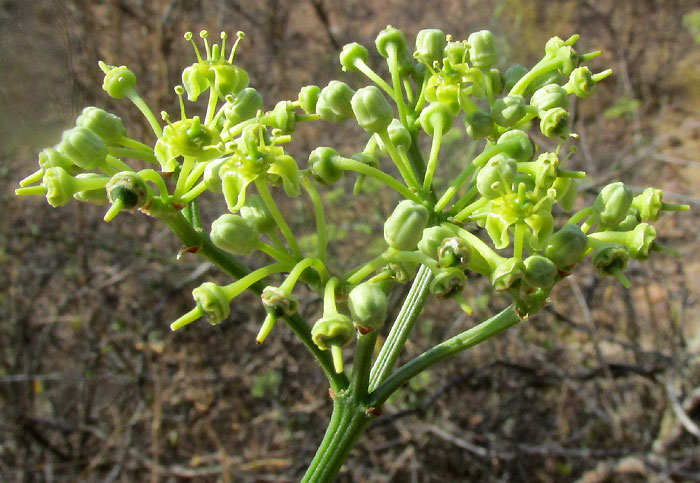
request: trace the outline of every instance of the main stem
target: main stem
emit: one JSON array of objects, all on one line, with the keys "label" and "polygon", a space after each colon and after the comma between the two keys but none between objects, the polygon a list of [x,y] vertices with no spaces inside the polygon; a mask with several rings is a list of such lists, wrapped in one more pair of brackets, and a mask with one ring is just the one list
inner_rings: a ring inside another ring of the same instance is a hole
[{"label": "main stem", "polygon": [[302,479],[302,483],[328,483],[334,481],[349,453],[358,439],[369,425],[374,416],[348,392],[335,397],[332,416],[322,442]]}]

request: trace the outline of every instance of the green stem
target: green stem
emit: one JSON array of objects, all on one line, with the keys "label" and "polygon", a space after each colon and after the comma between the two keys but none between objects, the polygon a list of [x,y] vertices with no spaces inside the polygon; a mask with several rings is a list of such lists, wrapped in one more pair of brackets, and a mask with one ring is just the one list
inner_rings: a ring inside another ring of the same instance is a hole
[{"label": "green stem", "polygon": [[419,186],[418,181],[411,167],[410,162],[406,163],[407,159],[400,154],[388,134],[388,130],[383,130],[385,131],[377,133],[385,148],[390,157],[398,169],[407,186],[417,190]]},{"label": "green stem", "polygon": [[300,259],[302,258],[302,253],[292,232],[282,214],[279,210],[270,192],[265,180],[257,179],[255,181],[255,185],[266,206],[271,214],[282,234],[286,240],[295,258]]},{"label": "green stem", "polygon": [[108,150],[109,154],[116,157],[123,157],[142,160],[155,164],[159,164],[152,150],[149,152],[143,150],[123,147],[109,147]]},{"label": "green stem", "polygon": [[352,369],[352,391],[357,401],[364,401],[368,393],[369,380],[372,358],[377,338],[377,331],[373,330],[366,334],[360,334],[358,340],[355,352],[354,361]]},{"label": "green stem", "polygon": [[160,138],[162,137],[162,129],[158,121],[148,106],[138,94],[132,89],[127,94],[127,96],[132,103],[138,108],[147,120],[157,137]]},{"label": "green stem", "polygon": [[393,88],[395,94],[394,98],[399,112],[399,119],[405,127],[407,125],[406,118],[406,107],[404,101],[401,85],[401,79],[399,73],[398,57],[399,53],[393,44],[390,48],[389,56],[387,60],[392,80]]},{"label": "green stem", "polygon": [[442,138],[443,130],[442,121],[435,126],[428,163],[423,184],[423,192],[427,193],[431,190],[433,177],[436,169],[438,156]]},{"label": "green stem", "polygon": [[500,333],[516,324],[521,320],[511,305],[497,315],[480,324],[437,345],[410,361],[385,380],[377,389],[370,394],[370,405],[374,407],[380,407],[394,392],[405,384],[413,377],[445,359],[476,345]]},{"label": "green stem", "polygon": [[362,60],[358,59],[354,64],[357,69],[372,81],[383,90],[396,102],[395,96],[392,87],[383,79],[377,74]]},{"label": "green stem", "polygon": [[321,262],[325,264],[326,262],[327,244],[327,233],[324,208],[320,197],[318,191],[309,178],[303,177],[301,180],[301,184],[307,192],[313,205],[316,220],[317,246],[317,255]]},{"label": "green stem", "polygon": [[373,366],[370,374],[369,389],[373,390],[387,377],[392,370],[418,317],[429,294],[429,286],[433,276],[429,268],[425,266],[421,266],[411,288],[395,321]]},{"label": "green stem", "polygon": [[523,95],[529,84],[539,76],[559,67],[561,63],[558,59],[554,58],[546,61],[542,61],[535,66],[518,81],[513,87],[509,93],[509,95]]},{"label": "green stem", "polygon": [[210,94],[206,112],[204,124],[208,126],[211,122],[216,112],[216,107],[218,103],[218,95],[214,89],[210,88]]},{"label": "green stem", "polygon": [[334,399],[334,405],[330,423],[322,441],[310,465],[301,481],[303,483],[328,483],[334,481],[349,453],[353,446],[372,420],[372,416],[363,405],[359,404],[349,396],[339,396]]},{"label": "green stem", "polygon": [[355,160],[339,156],[334,159],[334,162],[340,169],[359,172],[376,179],[392,188],[406,198],[414,201],[421,204],[421,199],[414,193],[409,190],[406,186],[402,184],[390,175],[382,171]]},{"label": "green stem", "polygon": [[154,152],[152,147],[133,139],[129,138],[125,136],[121,136],[116,142],[122,146],[136,150],[144,151],[151,154]]},{"label": "green stem", "polygon": [[[217,266],[226,273],[234,278],[240,279],[251,273],[250,269],[234,257],[216,247],[210,240],[205,232],[197,232],[187,221],[181,213],[170,206],[154,200],[150,213],[161,218],[187,247],[198,247],[197,253]],[[311,338],[311,331],[308,324],[298,313],[284,318],[285,322],[294,332],[315,358],[328,378],[331,388],[337,392],[350,386],[346,374],[336,374],[330,354],[318,348]],[[259,296],[262,292],[264,286],[261,282],[256,282],[248,288]]]}]

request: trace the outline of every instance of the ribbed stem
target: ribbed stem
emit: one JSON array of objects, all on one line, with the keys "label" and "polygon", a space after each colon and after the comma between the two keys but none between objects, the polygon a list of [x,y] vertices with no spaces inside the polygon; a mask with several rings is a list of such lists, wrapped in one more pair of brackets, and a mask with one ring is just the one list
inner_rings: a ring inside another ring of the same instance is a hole
[{"label": "ribbed stem", "polygon": [[371,422],[372,417],[363,407],[347,397],[337,397],[334,401],[333,413],[322,442],[317,451],[306,473],[302,479],[302,483],[330,483],[335,479],[354,444]]}]

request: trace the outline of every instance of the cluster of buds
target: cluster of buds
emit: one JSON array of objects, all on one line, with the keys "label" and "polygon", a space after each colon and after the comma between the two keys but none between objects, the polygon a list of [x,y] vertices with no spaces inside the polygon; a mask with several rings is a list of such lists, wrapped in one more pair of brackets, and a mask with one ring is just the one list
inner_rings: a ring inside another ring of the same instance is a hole
[{"label": "cluster of buds", "polygon": [[[472,312],[463,293],[470,275],[487,276],[495,290],[508,292],[523,317],[541,309],[554,285],[590,254],[596,270],[630,285],[623,272],[630,258],[643,261],[657,248],[655,229],[647,223],[657,220],[661,210],[685,210],[689,207],[663,203],[661,190],[650,188],[636,196],[620,182],[605,186],[592,206],[576,212],[559,229],[552,213],[554,205],[571,212],[583,172],[564,169],[560,148],[573,135],[569,121],[569,96],[588,97],[611,70],[594,74],[582,64],[600,53],[578,54],[573,47],[579,37],[549,39],[542,59],[530,69],[517,65],[502,71],[494,37],[490,31],[476,31],[460,42],[434,28],[418,32],[413,52],[400,31],[389,26],[376,37],[376,52],[386,60],[390,77],[387,81],[369,66],[369,51],[358,43],[347,44],[339,54],[342,70],[362,73],[372,84],[355,89],[336,79],[324,87],[304,86],[295,101],[279,101],[270,111],[263,110],[263,97],[249,85],[249,74],[233,61],[243,35],[240,31],[227,57],[225,32],[219,44],[209,45],[207,31],[200,32],[206,53],[203,58],[190,32],[184,38],[194,46],[196,62],[184,70],[181,85],[175,87],[181,118],[173,122],[167,112],[161,112],[164,127],[136,91],[136,75],[125,66],[99,65],[105,74],[103,88],[112,98],[127,98],[142,112],[157,138],[153,147],[129,138],[119,117],[89,106],[56,146],[39,154],[40,170],[21,181],[17,194],[42,194],[52,206],[66,205],[71,199],[97,204],[111,204],[104,219],[109,221],[121,211],[138,209],[171,222],[180,215],[217,250],[237,256],[260,250],[275,261],[224,287],[207,281],[192,292],[197,306],[170,325],[174,331],[204,316],[214,325],[228,318],[231,301],[245,290],[274,275],[288,273],[279,286],[270,285],[261,292],[266,315],[256,341],[263,342],[279,318],[293,317],[301,309],[293,292],[299,280],[324,297],[323,315],[312,327],[310,336],[318,348],[331,351],[337,372],[343,371],[342,348],[357,336],[381,329],[386,318],[388,295],[394,286],[412,280],[421,264],[433,273],[428,290],[438,298],[455,300],[466,312]],[[384,223],[385,252],[345,273],[331,273],[326,262],[327,237],[323,204],[316,187],[335,184],[348,172],[357,175],[354,192],[361,192],[363,178],[372,177],[403,197]],[[300,122],[342,123],[351,120],[369,134],[364,150],[345,157],[332,147],[318,147],[311,152],[304,168],[285,149]],[[269,188],[280,186],[288,197],[300,196],[303,187],[313,205],[318,243],[315,253],[303,253]],[[451,129],[461,129],[485,147],[441,188],[434,181],[443,139]],[[228,211],[212,222],[207,237],[197,207],[198,198],[206,192],[223,195]],[[560,143],[555,152],[538,152],[528,133],[536,119],[540,133]],[[208,92],[206,112],[189,117],[184,105]],[[421,134],[431,137],[430,150],[425,159],[418,148]],[[473,233],[483,227],[491,245]],[[137,170],[131,165],[144,163],[149,166]]]}]

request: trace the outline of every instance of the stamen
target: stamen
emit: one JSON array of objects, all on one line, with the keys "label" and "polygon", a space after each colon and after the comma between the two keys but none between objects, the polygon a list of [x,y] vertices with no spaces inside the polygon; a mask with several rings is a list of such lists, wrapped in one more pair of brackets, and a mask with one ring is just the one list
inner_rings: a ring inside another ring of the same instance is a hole
[{"label": "stamen", "polygon": [[193,35],[192,32],[186,32],[184,35],[185,40],[189,42],[190,42],[194,49],[198,62],[202,62],[202,59],[200,53],[196,44],[193,39]]},{"label": "stamen", "polygon": [[183,99],[184,89],[181,85],[177,85],[179,86],[175,86],[174,90],[177,95],[179,99],[179,102],[181,114],[181,119],[185,119],[187,118],[185,110],[184,101]]},{"label": "stamen", "polygon": [[172,126],[172,123],[170,122],[170,118],[168,113],[165,111],[161,111],[161,117],[168,125]]},{"label": "stamen", "polygon": [[237,35],[237,39],[234,44],[231,50],[231,52],[228,61],[229,63],[233,63],[233,62],[237,48],[241,40],[245,37],[245,33],[241,31],[239,31],[235,34]]},{"label": "stamen", "polygon": [[208,32],[207,30],[204,30],[200,31],[200,38],[202,38],[204,42],[206,52],[207,56],[207,60],[211,60],[211,53],[207,38],[208,36]]},{"label": "stamen", "polygon": [[225,55],[225,53],[227,36],[226,32],[221,32],[220,34],[221,42],[220,53],[220,57],[214,60],[221,60],[219,59]]}]

